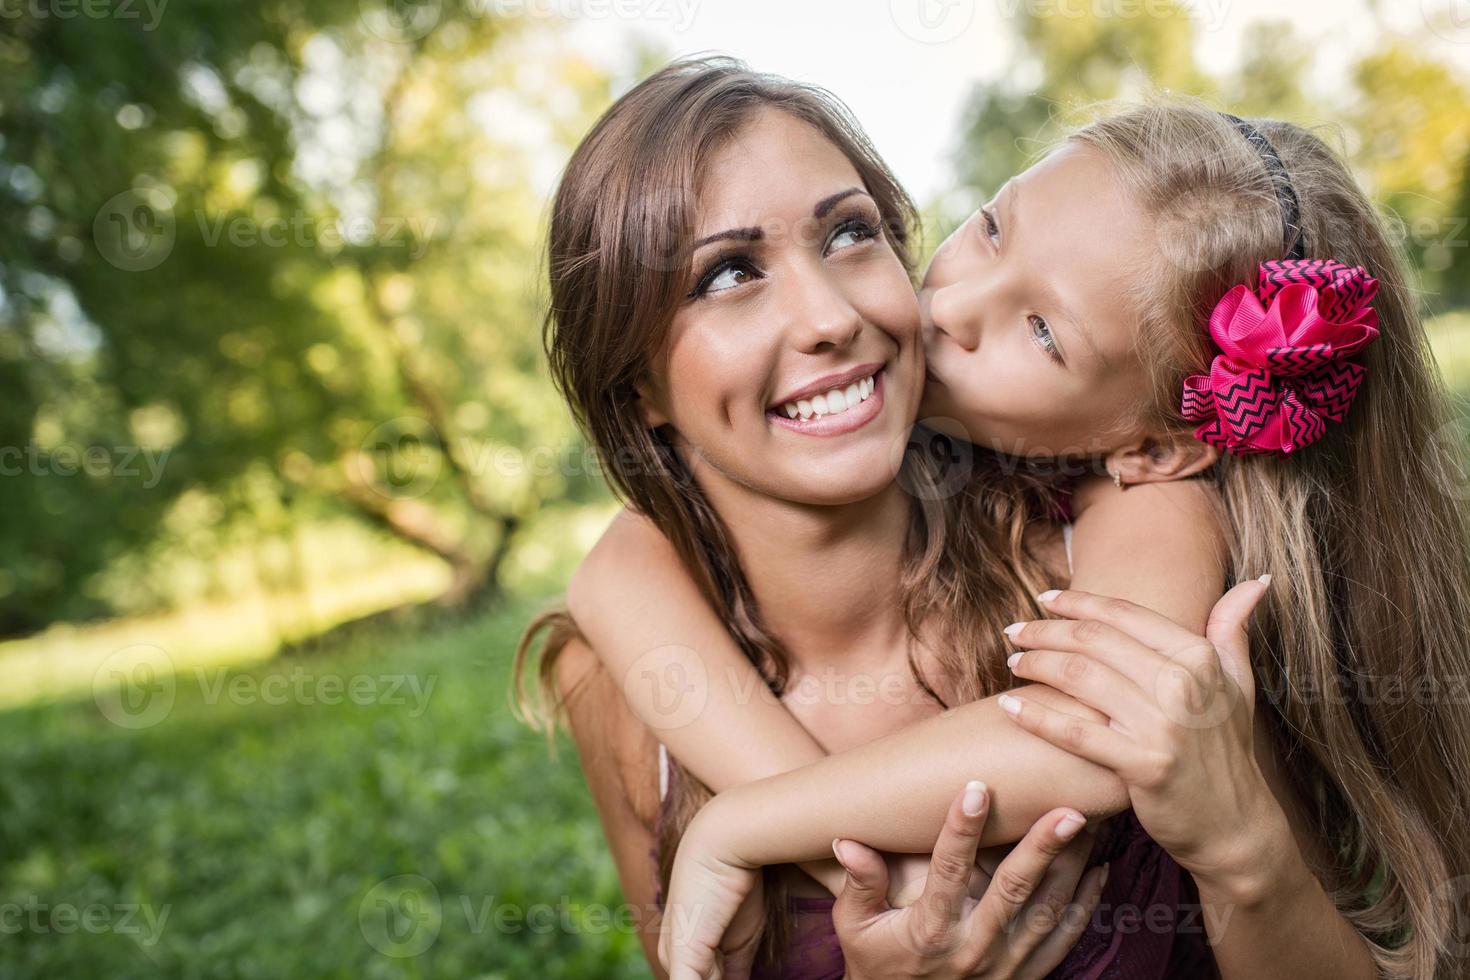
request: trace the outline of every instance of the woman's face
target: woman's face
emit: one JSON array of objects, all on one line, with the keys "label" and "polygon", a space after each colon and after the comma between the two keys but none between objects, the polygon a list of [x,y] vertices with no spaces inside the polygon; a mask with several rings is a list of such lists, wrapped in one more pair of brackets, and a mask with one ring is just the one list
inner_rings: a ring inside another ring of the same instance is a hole
[{"label": "woman's face", "polygon": [[809,504],[836,505],[870,498],[893,483],[924,384],[917,299],[904,269],[885,238],[878,208],[845,155],[815,128],[781,111],[762,109],[709,160],[701,181],[686,299],[674,318],[668,343],[642,393],[649,422],[672,425],[677,443],[708,492],[710,480],[736,484],[764,495]]},{"label": "woman's face", "polygon": [[1115,448],[1132,433],[1135,408],[1148,389],[1144,362],[1136,348],[1138,311],[1128,282],[1147,271],[1156,254],[1144,220],[1128,200],[1102,155],[1091,148],[1070,143],[1011,181],[938,248],[921,289],[929,379],[920,418],[934,428],[1018,457],[1097,455]]}]

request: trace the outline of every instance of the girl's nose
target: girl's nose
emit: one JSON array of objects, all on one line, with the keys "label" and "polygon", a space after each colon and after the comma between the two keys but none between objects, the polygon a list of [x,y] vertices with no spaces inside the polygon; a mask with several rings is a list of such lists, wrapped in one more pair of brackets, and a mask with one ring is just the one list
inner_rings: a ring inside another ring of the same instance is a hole
[{"label": "girl's nose", "polygon": [[974,351],[978,345],[979,329],[974,317],[967,314],[966,308],[974,305],[964,303],[958,286],[948,286],[927,292],[927,311],[928,325],[938,332],[944,334],[966,351]]}]

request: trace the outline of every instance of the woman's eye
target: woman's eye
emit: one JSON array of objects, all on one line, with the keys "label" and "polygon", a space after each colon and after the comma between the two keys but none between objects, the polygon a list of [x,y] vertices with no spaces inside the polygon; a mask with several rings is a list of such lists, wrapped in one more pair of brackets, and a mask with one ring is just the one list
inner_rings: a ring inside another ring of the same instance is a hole
[{"label": "woman's eye", "polygon": [[1061,357],[1049,324],[1043,317],[1033,314],[1028,317],[1028,321],[1034,342],[1052,359],[1061,362]]},{"label": "woman's eye", "polygon": [[749,281],[752,276],[748,268],[732,265],[717,273],[706,288],[706,291],[719,291],[737,286]]},{"label": "woman's eye", "polygon": [[760,277],[753,267],[748,261],[732,259],[719,263],[703,275],[691,293],[691,298],[709,293],[730,290]]},{"label": "woman's eye", "polygon": [[829,245],[829,251],[834,251],[849,247],[876,237],[876,232],[868,222],[861,220],[852,220],[838,227],[834,233]]}]

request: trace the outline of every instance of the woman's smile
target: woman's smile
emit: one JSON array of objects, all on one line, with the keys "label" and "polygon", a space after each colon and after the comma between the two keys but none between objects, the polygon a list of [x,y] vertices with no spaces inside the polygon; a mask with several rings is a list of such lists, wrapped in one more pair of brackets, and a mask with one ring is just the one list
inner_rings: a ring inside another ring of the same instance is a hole
[{"label": "woman's smile", "polygon": [[805,435],[834,436],[854,431],[866,425],[883,411],[883,365],[869,364],[853,370],[818,380],[783,398],[765,413],[773,424]]}]

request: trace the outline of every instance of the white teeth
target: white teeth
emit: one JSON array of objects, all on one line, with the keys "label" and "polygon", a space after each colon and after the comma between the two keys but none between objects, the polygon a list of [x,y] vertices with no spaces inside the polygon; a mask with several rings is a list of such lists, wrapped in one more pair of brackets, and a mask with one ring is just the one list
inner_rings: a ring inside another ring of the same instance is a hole
[{"label": "white teeth", "polygon": [[875,389],[875,377],[871,376],[848,385],[844,388],[834,388],[822,394],[816,395],[808,399],[801,399],[783,404],[780,409],[790,418],[794,419],[799,417],[804,420],[829,415],[839,414],[857,405],[871,397]]}]

